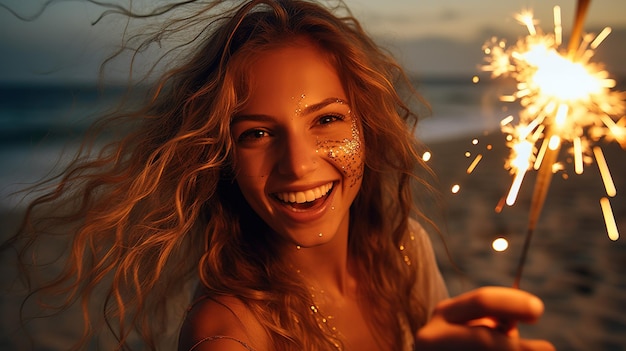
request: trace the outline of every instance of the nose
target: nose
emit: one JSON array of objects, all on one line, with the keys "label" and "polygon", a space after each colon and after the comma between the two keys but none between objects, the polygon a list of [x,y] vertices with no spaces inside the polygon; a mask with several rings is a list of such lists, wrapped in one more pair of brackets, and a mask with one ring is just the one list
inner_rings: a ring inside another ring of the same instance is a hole
[{"label": "nose", "polygon": [[279,155],[278,164],[278,172],[281,174],[300,178],[313,171],[318,167],[316,146],[315,145],[315,141],[304,135],[297,135],[293,134],[285,137],[278,150]]}]

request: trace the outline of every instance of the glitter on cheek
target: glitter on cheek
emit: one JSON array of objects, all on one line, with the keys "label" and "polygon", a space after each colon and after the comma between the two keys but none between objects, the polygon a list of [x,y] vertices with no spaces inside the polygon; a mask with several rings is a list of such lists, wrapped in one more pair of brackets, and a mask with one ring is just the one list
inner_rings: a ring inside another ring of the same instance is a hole
[{"label": "glitter on cheek", "polygon": [[360,135],[356,121],[356,118],[352,118],[351,138],[346,138],[342,140],[325,140],[316,142],[317,149],[316,152],[322,151],[336,164],[341,168],[344,174],[350,181],[350,187],[357,185],[358,181],[363,177],[364,166]]}]

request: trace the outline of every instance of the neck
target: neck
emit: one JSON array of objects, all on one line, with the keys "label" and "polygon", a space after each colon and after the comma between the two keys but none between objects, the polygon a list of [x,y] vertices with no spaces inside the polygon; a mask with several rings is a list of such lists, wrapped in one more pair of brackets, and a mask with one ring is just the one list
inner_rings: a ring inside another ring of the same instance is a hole
[{"label": "neck", "polygon": [[323,291],[329,296],[334,296],[339,298],[353,291],[354,284],[354,280],[348,260],[348,220],[346,219],[331,241],[314,247],[298,247],[292,244],[285,247],[283,256],[287,262],[294,267],[294,271],[299,273],[306,283],[313,289]]}]

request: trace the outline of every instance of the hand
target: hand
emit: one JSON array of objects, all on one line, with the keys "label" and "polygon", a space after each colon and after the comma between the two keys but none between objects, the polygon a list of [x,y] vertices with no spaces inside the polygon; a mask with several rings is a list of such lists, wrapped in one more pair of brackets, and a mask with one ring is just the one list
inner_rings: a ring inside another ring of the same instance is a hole
[{"label": "hand", "polygon": [[496,350],[553,351],[554,347],[549,342],[542,340],[530,340],[520,338],[516,326],[517,322],[530,323],[536,322],[542,314],[544,307],[542,302],[535,296],[523,291],[511,288],[499,287],[484,287],[466,293],[456,297],[442,301],[438,304],[430,321],[416,333],[416,351],[438,350]]}]

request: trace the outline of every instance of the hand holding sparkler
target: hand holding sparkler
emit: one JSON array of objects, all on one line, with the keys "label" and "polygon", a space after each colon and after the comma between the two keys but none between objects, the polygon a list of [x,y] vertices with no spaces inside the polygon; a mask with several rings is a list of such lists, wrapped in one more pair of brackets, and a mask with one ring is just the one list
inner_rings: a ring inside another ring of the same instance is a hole
[{"label": "hand holding sparkler", "polygon": [[526,292],[516,289],[501,287],[483,287],[441,302],[437,307],[428,323],[417,332],[415,339],[415,350],[524,350],[543,351],[554,350],[554,346],[544,340],[533,340],[521,338],[516,327],[517,322],[530,323],[536,322],[542,314],[544,309],[543,304],[538,298]]}]

